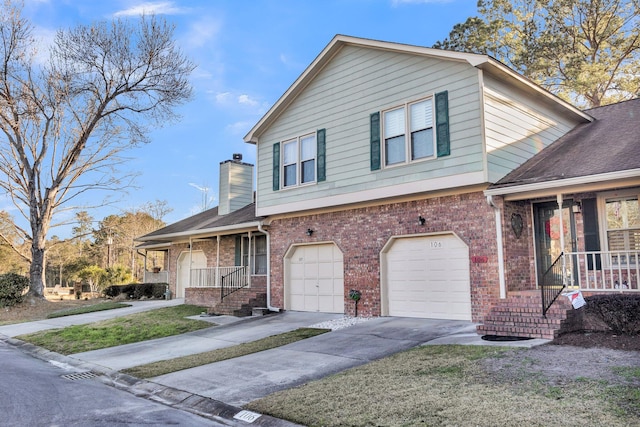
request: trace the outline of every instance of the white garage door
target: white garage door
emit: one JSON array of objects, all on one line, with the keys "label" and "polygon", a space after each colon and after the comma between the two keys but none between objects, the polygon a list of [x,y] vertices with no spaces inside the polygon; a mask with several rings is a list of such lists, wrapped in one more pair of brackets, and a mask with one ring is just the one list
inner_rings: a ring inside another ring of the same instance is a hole
[{"label": "white garage door", "polygon": [[287,308],[291,310],[334,313],[344,313],[343,255],[339,248],[333,244],[323,244],[321,245],[299,246],[295,248],[287,263],[288,274],[287,281]]},{"label": "white garage door", "polygon": [[185,298],[185,288],[190,287],[190,264],[192,269],[207,268],[207,258],[203,251],[192,251],[191,253],[187,251],[180,254],[177,263],[177,275],[176,298]]},{"label": "white garage door", "polygon": [[384,256],[386,264],[386,280],[389,316],[467,320],[471,320],[470,277],[469,270],[469,253],[467,245],[453,234],[400,238],[394,240]]}]

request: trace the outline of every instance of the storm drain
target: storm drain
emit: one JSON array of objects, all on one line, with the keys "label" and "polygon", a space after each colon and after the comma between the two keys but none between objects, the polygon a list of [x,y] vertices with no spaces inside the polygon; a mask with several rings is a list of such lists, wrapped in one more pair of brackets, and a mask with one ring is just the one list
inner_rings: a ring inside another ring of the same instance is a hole
[{"label": "storm drain", "polygon": [[88,379],[95,378],[96,376],[95,374],[89,371],[85,372],[83,372],[70,374],[62,375],[62,378],[64,378],[72,381]]}]

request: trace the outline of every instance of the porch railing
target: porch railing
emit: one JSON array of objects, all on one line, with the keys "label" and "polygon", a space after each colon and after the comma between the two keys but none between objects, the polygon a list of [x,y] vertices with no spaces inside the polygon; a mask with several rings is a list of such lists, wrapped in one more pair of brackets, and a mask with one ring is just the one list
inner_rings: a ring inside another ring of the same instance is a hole
[{"label": "porch railing", "polygon": [[247,266],[243,267],[237,267],[236,269],[221,277],[221,300],[224,300],[225,297],[243,288],[248,286],[247,273]]},{"label": "porch railing", "polygon": [[215,267],[191,269],[190,278],[190,283],[189,287],[204,288],[220,288],[221,286],[222,277],[226,276],[235,271],[245,267],[237,266],[229,266],[225,267]]},{"label": "porch railing", "polygon": [[553,263],[543,274],[540,286],[542,299],[542,313],[544,317],[553,303],[563,291],[565,287],[564,278],[564,271],[565,262],[564,255],[562,252],[560,255]]},{"label": "porch railing", "polygon": [[600,251],[596,252],[569,252],[565,253],[567,285],[585,291],[601,291],[640,292],[640,251]]}]

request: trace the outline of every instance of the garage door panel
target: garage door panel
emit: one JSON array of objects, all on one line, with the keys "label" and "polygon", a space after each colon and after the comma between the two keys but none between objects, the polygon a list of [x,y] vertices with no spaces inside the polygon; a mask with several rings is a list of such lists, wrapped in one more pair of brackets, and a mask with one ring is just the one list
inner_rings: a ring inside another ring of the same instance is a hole
[{"label": "garage door panel", "polygon": [[471,320],[469,265],[468,247],[453,234],[447,235],[410,237],[396,239],[385,255],[386,267],[386,284],[389,316],[398,316]]},{"label": "garage door panel", "polygon": [[341,251],[333,244],[317,245],[299,246],[294,251],[288,264],[288,277],[287,290],[288,300],[287,305],[288,309],[300,311],[314,311],[337,313],[344,313],[343,259]]}]

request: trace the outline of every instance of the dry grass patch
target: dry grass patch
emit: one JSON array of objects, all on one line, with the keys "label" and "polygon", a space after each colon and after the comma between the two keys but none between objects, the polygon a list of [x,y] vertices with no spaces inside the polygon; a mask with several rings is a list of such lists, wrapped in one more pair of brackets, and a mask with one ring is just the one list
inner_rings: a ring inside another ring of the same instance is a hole
[{"label": "dry grass patch", "polygon": [[19,304],[14,306],[0,308],[0,326],[5,325],[46,319],[50,314],[58,311],[90,306],[103,303],[105,300],[101,299],[81,300],[47,300],[43,298],[29,298]]},{"label": "dry grass patch", "polygon": [[540,376],[523,376],[519,378],[500,378],[486,372],[480,363],[507,357],[524,357],[524,353],[500,347],[470,346],[424,346],[346,371],[342,373],[297,388],[276,393],[247,405],[248,409],[286,419],[303,425],[314,426],[340,425],[361,426],[467,425],[482,426],[511,426],[520,424],[530,426],[573,426],[596,425],[621,426],[640,422],[638,415],[615,403],[621,392],[630,391],[631,387],[610,387],[608,383],[589,380],[569,381],[557,383]]},{"label": "dry grass patch", "polygon": [[331,331],[328,329],[304,328],[299,329],[292,331],[267,337],[262,339],[229,347],[177,358],[155,362],[126,369],[121,372],[141,378],[149,378],[174,372],[238,357],[283,346],[298,341],[325,333]]},{"label": "dry grass patch", "polygon": [[85,325],[77,325],[64,328],[39,332],[15,337],[22,340],[58,353],[66,355],[132,343],[181,334],[213,326],[213,324],[203,321],[189,319],[185,318],[199,314],[205,309],[201,307],[190,305],[173,306],[129,315]]}]

